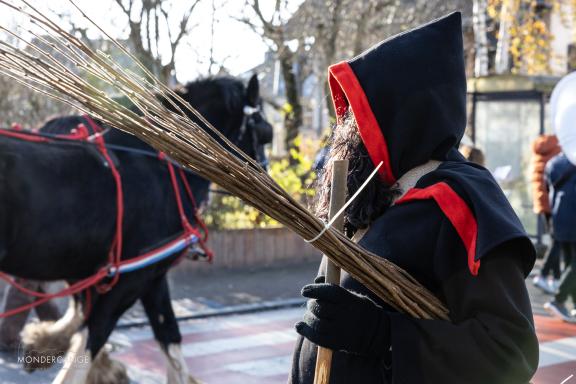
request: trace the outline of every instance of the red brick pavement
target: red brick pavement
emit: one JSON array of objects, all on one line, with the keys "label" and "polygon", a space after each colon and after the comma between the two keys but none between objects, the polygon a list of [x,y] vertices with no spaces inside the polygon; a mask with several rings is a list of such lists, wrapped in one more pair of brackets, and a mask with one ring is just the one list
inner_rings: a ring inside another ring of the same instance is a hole
[{"label": "red brick pavement", "polygon": [[[295,336],[292,325],[301,317],[302,308],[296,308],[227,318],[194,321],[183,326],[183,350],[189,367],[194,376],[207,384],[239,383],[244,384],[265,384],[285,383],[290,364],[290,357]],[[536,315],[535,319],[538,336],[541,344],[540,359],[540,366],[532,384],[576,384],[576,326],[564,323],[546,316]],[[131,341],[131,348],[116,354],[116,358],[122,360],[134,371],[144,371],[157,377],[159,382],[164,378],[164,359],[148,331],[125,331]]]}]

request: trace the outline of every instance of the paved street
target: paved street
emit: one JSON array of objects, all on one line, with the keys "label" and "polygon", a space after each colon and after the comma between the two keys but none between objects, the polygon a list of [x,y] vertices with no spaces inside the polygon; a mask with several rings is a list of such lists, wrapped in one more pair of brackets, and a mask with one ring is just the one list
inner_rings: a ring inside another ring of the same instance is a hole
[{"label": "paved street", "polygon": [[[240,383],[244,384],[285,383],[290,364],[290,356],[295,335],[293,324],[299,319],[303,308],[293,308],[248,315],[190,322],[183,326],[184,338],[184,353],[191,371],[198,379],[210,384]],[[539,339],[541,343],[540,368],[533,380],[533,384],[559,384],[576,372],[576,325],[563,324],[546,316],[536,315],[535,319]],[[129,365],[136,376],[153,373],[157,378],[155,382],[153,376],[145,376],[155,383],[160,382],[164,370],[162,357],[146,329],[122,332],[122,336],[128,339],[131,346],[123,351],[116,353],[116,357]]]},{"label": "paved street", "polygon": [[[527,280],[536,324],[536,328],[540,344],[540,355],[539,368],[537,373],[533,380],[533,384],[576,384],[576,325],[567,324],[551,318],[543,309],[543,305],[550,297],[543,294],[538,290]],[[570,378],[572,374],[574,377]]]},{"label": "paved street", "polygon": [[[184,338],[183,351],[190,370],[196,378],[207,384],[227,384],[231,383],[254,384],[266,384],[285,383],[290,364],[290,357],[295,336],[292,325],[299,319],[303,308],[291,308],[244,315],[230,316],[182,322],[182,330]],[[537,330],[541,345],[540,368],[533,381],[534,384],[559,384],[576,372],[576,325],[562,324],[546,316],[536,315]],[[114,357],[125,363],[129,370],[130,377],[134,383],[151,384],[162,383],[164,379],[164,358],[153,339],[148,327],[116,331],[112,338],[115,350]],[[35,383],[49,383],[56,371],[38,372],[31,375],[17,374],[17,364],[6,367],[4,363],[1,372],[2,383],[23,383],[32,378]],[[575,378],[564,382],[570,384]],[[6,381],[10,377],[12,381]]]},{"label": "paved street", "polygon": [[[250,384],[264,384],[285,383],[290,363],[290,357],[296,336],[293,326],[302,314],[302,308],[292,308],[246,315],[191,321],[183,324],[182,329],[184,339],[183,351],[190,370],[194,377],[206,383],[223,384],[235,383]],[[127,364],[130,368],[133,378],[140,378],[140,383],[160,383],[164,376],[164,359],[156,344],[150,337],[149,330],[144,328],[118,332],[114,339],[121,339],[128,346],[115,353],[115,357]]]},{"label": "paved street", "polygon": [[[222,316],[182,321],[181,326],[184,339],[183,350],[191,373],[198,379],[207,384],[233,383],[252,384],[264,384],[285,383],[290,364],[290,357],[296,336],[292,326],[301,316],[303,308],[299,306],[247,314]],[[316,266],[310,265],[276,270],[258,271],[240,274],[228,273],[227,285],[222,284],[221,276],[215,275],[196,280],[197,290],[184,289],[176,284],[174,304],[181,316],[230,308],[244,308],[264,302],[297,301],[298,287],[313,276]],[[548,317],[541,306],[548,298],[528,284],[534,310],[537,330],[541,346],[540,367],[533,381],[534,384],[576,384],[576,377],[570,378],[576,371],[576,326],[561,323]],[[149,326],[118,329],[112,336],[113,356],[127,365],[133,383],[153,384],[164,382],[164,358],[154,341]],[[56,373],[56,369],[28,375],[20,371],[14,356],[0,354],[0,377],[2,383],[49,383]],[[124,324],[138,320],[140,311],[136,307],[127,318],[123,319]],[[262,286],[275,287],[262,293]]]},{"label": "paved street", "polygon": [[[543,384],[562,383],[571,384],[572,382],[576,383],[576,377],[570,378],[571,375],[576,376],[576,325],[564,324],[548,317],[536,315],[535,319],[538,335],[540,342],[540,358],[539,369],[533,380],[533,384]],[[562,382],[567,379],[568,381]]]}]

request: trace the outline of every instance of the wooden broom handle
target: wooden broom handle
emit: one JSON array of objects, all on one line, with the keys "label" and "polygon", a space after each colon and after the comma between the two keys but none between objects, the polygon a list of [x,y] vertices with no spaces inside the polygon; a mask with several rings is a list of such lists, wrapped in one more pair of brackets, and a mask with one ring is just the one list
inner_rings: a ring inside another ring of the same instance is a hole
[{"label": "wooden broom handle", "polygon": [[[331,189],[329,213],[330,220],[346,202],[347,188],[348,160],[336,160],[333,164],[331,179]],[[332,357],[332,350],[318,346],[314,384],[328,384],[330,380],[330,376]],[[325,256],[326,262],[325,283],[340,284],[340,269]],[[344,215],[340,215],[331,226],[337,230],[342,231],[344,224]]]}]

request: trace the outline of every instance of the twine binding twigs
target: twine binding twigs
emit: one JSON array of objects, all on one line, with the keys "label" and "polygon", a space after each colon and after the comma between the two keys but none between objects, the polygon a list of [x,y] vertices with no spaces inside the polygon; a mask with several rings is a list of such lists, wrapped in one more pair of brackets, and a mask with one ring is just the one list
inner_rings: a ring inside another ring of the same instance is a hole
[{"label": "twine binding twigs", "polygon": [[[149,71],[135,61],[145,76],[141,77],[124,69],[111,58],[101,52],[95,52],[80,40],[64,30],[48,17],[24,0],[18,1],[19,6],[0,0],[0,4],[28,18],[30,22],[30,33],[59,54],[59,58],[4,27],[0,27],[17,41],[26,43],[29,52],[5,42],[0,42],[0,72],[37,91],[66,103],[101,120],[105,123],[136,136],[202,177],[210,180],[281,223],[304,239],[311,239],[323,232],[312,244],[335,263],[393,307],[414,317],[448,319],[447,310],[440,301],[403,270],[391,263],[361,248],[344,235],[330,228],[323,231],[324,224],[287,193],[253,160],[244,154],[215,129],[188,104],[155,78]],[[85,80],[88,75],[96,78],[130,99],[143,112],[141,116],[121,105],[105,93]],[[112,39],[70,0],[71,4],[88,20],[106,36],[126,55],[135,60],[122,46]],[[196,115],[197,123],[188,118],[186,113]],[[70,67],[79,70],[78,75]],[[217,137],[221,144],[213,136]]]}]

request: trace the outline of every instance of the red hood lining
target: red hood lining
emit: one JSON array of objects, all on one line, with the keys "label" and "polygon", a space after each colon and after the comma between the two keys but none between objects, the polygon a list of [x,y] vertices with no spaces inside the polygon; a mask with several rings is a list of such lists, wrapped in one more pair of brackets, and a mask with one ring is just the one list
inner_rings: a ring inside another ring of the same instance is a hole
[{"label": "red hood lining", "polygon": [[329,67],[329,85],[336,114],[339,120],[343,117],[349,107],[351,108],[357,123],[360,136],[367,150],[374,165],[384,163],[379,170],[379,174],[382,180],[388,185],[392,185],[397,181],[392,171],[389,156],[388,147],[381,129],[373,113],[368,100],[363,90],[350,65],[346,62],[342,62]]}]

